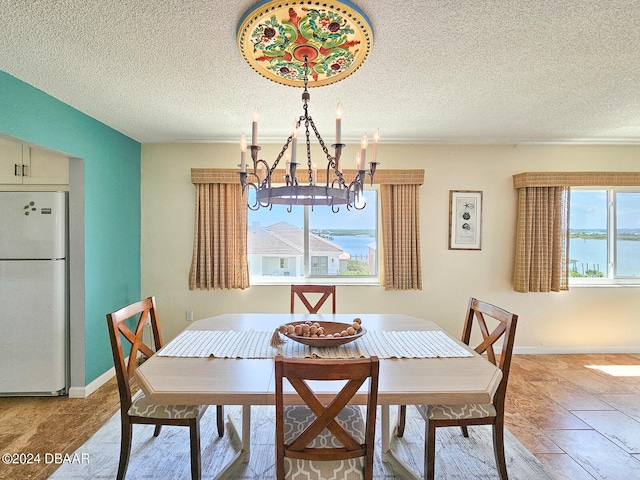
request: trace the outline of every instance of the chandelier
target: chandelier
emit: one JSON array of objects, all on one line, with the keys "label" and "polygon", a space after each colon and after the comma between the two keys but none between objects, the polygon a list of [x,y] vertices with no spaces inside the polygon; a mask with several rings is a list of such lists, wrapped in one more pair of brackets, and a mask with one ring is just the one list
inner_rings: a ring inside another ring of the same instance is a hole
[{"label": "chandelier", "polygon": [[[361,198],[367,173],[372,185],[377,165],[376,156],[379,136],[377,131],[374,137],[373,153],[368,171],[364,169],[368,141],[366,133],[361,142],[361,148],[356,161],[356,176],[348,184],[343,175],[341,157],[344,144],[340,143],[341,113],[341,104],[338,105],[336,120],[336,143],[332,145],[335,155],[330,153],[308,112],[308,104],[310,97],[307,86],[307,75],[304,79],[304,90],[302,96],[304,114],[297,119],[293,132],[287,139],[280,152],[271,166],[264,159],[258,159],[257,131],[258,111],[254,110],[252,126],[252,143],[249,147],[253,164],[251,171],[247,172],[246,151],[246,139],[242,136],[241,147],[240,179],[243,195],[249,189],[255,190],[255,203],[248,202],[248,206],[252,211],[264,207],[270,207],[275,204],[294,205],[316,205],[331,206],[334,213],[338,211],[340,205],[346,205],[347,209],[363,209],[365,205]],[[297,168],[300,164],[296,162],[298,131],[303,122],[305,130],[306,162],[308,177],[308,184],[300,184],[296,176]],[[311,135],[310,126],[326,157],[326,182],[322,185],[317,184],[317,167],[311,156]],[[286,156],[285,186],[274,186],[274,174],[279,163],[285,156],[291,146],[291,154]],[[305,68],[308,62],[305,56]]]},{"label": "chandelier", "polygon": [[[374,137],[371,160],[365,169],[368,144],[367,134],[363,135],[356,161],[356,170],[353,178],[347,179],[342,167],[343,150],[346,145],[341,142],[341,120],[342,110],[340,102],[336,112],[336,135],[331,154],[308,111],[308,104],[310,100],[309,87],[327,85],[338,81],[352,74],[366,58],[372,46],[372,33],[369,21],[358,8],[344,0],[329,4],[294,0],[283,5],[280,1],[260,2],[246,13],[238,28],[238,46],[241,53],[254,70],[272,81],[291,86],[302,86],[303,113],[295,122],[294,129],[271,165],[259,156],[260,147],[257,140],[258,108],[253,113],[251,144],[247,145],[244,133],[241,139],[240,181],[243,194],[247,194],[248,209],[254,210],[275,205],[289,205],[289,212],[294,205],[329,206],[335,214],[343,204],[348,210],[365,208],[363,193],[367,175],[372,185],[378,163],[376,158],[379,135],[377,131]],[[311,150],[312,137],[318,142],[326,159],[326,166],[317,166],[312,159]],[[297,159],[298,140],[303,132],[306,157],[306,170],[303,174]],[[326,175],[322,182],[318,183],[318,168],[325,168]],[[247,147],[250,152],[252,165],[247,165]],[[277,168],[281,161],[285,165],[284,174]]]}]

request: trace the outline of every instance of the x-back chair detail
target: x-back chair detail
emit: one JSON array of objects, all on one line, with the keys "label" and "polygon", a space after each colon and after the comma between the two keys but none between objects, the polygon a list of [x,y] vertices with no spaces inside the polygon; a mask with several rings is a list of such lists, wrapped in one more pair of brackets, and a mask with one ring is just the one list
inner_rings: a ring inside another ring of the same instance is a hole
[{"label": "x-back chair detail", "polygon": [[[130,456],[133,424],[155,424],[154,438],[159,435],[162,425],[188,426],[190,430],[191,458],[191,473],[193,479],[200,479],[201,474],[200,447],[200,419],[208,406],[161,405],[151,403],[141,390],[132,395],[132,387],[134,383],[134,372],[138,365],[138,353],[150,358],[163,345],[159,326],[155,298],[149,297],[106,315],[121,403],[121,448],[117,479],[122,480],[125,476]],[[217,419],[218,435],[223,437],[224,429],[223,406],[217,406]],[[150,323],[153,340],[153,348],[143,341],[144,326]],[[128,361],[126,360],[122,342],[123,336],[131,345]],[[133,323],[133,330],[128,326]]]},{"label": "x-back chair detail", "polygon": [[[508,480],[504,450],[504,407],[518,316],[501,308],[470,297],[461,341],[469,345],[474,324],[477,324],[482,335],[482,341],[474,350],[480,355],[486,354],[486,359],[501,369],[502,378],[492,402],[487,404],[449,405],[417,405],[418,409],[425,421],[425,449],[424,478],[428,480],[434,479],[435,469],[435,439],[437,427],[452,426],[460,426],[464,436],[469,437],[467,426],[478,425],[492,425],[494,453],[498,470],[501,480]],[[399,437],[403,436],[406,419],[406,405],[400,406],[400,416],[396,433]],[[497,325],[491,330],[487,321],[489,316]],[[493,346],[498,346],[497,353]]]},{"label": "x-back chair detail", "polygon": [[[335,285],[291,285],[290,313],[294,313],[294,310],[296,297],[298,297],[305,306],[309,312],[313,314],[318,313],[323,304],[331,297],[332,301],[332,313],[336,314],[336,289]],[[305,294],[322,294],[313,306],[311,303],[310,297]]]}]

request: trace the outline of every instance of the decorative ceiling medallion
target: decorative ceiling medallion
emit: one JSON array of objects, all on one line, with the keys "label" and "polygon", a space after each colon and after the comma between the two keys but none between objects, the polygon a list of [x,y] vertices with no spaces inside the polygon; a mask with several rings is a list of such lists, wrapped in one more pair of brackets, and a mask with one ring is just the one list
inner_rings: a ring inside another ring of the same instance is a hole
[{"label": "decorative ceiling medallion", "polygon": [[354,5],[347,1],[323,1],[303,0],[297,1],[265,0],[252,7],[243,17],[238,26],[237,41],[240,53],[256,72],[274,82],[295,87],[304,87],[305,57],[309,60],[309,70],[308,87],[317,87],[331,84],[346,78],[358,69],[369,55],[373,44],[373,31],[367,16]]}]

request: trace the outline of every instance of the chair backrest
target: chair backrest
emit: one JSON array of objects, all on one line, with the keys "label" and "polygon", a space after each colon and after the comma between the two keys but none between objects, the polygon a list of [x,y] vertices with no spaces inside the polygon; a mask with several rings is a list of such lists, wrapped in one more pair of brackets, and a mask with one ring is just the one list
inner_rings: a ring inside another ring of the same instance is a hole
[{"label": "chair backrest", "polygon": [[[335,285],[291,285],[290,313],[294,313],[294,308],[296,296],[301,300],[310,313],[314,314],[318,312],[327,299],[330,297],[332,298],[332,313],[336,314],[336,290]],[[316,294],[322,294],[313,306],[306,295],[307,293]]]},{"label": "chair backrest", "polygon": [[[379,361],[377,357],[344,360],[338,359],[294,359],[277,356],[275,361],[276,391],[276,470],[281,472],[283,478],[284,457],[308,460],[344,460],[352,458],[364,457],[365,472],[372,472],[373,462],[378,385]],[[305,404],[316,416],[315,420],[287,445],[284,441],[284,404],[283,381],[286,377]],[[368,378],[369,379],[366,410],[364,443],[360,443],[335,420],[337,416],[355,395]],[[322,402],[309,386],[307,380],[317,381],[326,380],[347,380],[340,392],[328,402]],[[343,448],[315,447],[307,447],[325,428],[342,443]]]},{"label": "chair backrest", "polygon": [[[149,297],[143,300],[134,303],[106,315],[115,368],[121,403],[121,412],[127,412],[131,404],[131,385],[134,372],[138,364],[138,352],[148,357],[152,356],[163,345],[158,321],[155,297]],[[143,338],[144,327],[147,321],[151,324],[154,345],[150,346],[144,343]],[[123,337],[131,346],[127,363],[125,356],[122,339]],[[130,322],[126,321],[130,319],[135,319]]]},{"label": "chair backrest", "polygon": [[[513,350],[518,316],[494,305],[476,299],[472,297],[469,301],[462,339],[465,344],[469,345],[474,322],[474,318],[482,335],[482,342],[474,349],[478,354],[486,354],[488,360],[501,369],[503,377],[494,397],[494,404],[497,409],[503,409]],[[485,317],[492,317],[498,324],[491,330]],[[494,347],[502,337],[502,343],[498,351],[494,351]]]}]

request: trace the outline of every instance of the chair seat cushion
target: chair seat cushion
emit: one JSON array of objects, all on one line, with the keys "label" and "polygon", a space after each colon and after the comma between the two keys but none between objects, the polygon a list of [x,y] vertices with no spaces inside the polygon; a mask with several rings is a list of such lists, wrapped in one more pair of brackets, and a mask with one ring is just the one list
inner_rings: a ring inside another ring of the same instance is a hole
[{"label": "chair seat cushion", "polygon": [[496,417],[496,411],[493,404],[462,404],[460,405],[418,405],[417,408],[424,418],[430,420],[447,420],[462,419],[479,418]]},{"label": "chair seat cushion", "polygon": [[168,405],[154,404],[146,397],[142,391],[138,391],[132,400],[132,404],[128,412],[129,415],[134,416],[151,418],[174,419],[181,419],[196,418],[206,410],[207,406],[195,405]]},{"label": "chair seat cushion", "polygon": [[[297,459],[285,458],[285,478],[293,480],[334,480],[341,479],[352,480],[363,479],[364,457],[339,461],[335,460],[329,461],[312,461]],[[284,441],[288,444],[296,438],[316,417],[307,406],[299,405],[291,406],[287,405],[284,409]],[[360,443],[364,442],[365,436],[365,422],[361,409],[357,406],[347,405],[336,418],[343,427],[347,431]],[[309,448],[338,448],[344,446],[326,429],[310,443]]]}]

